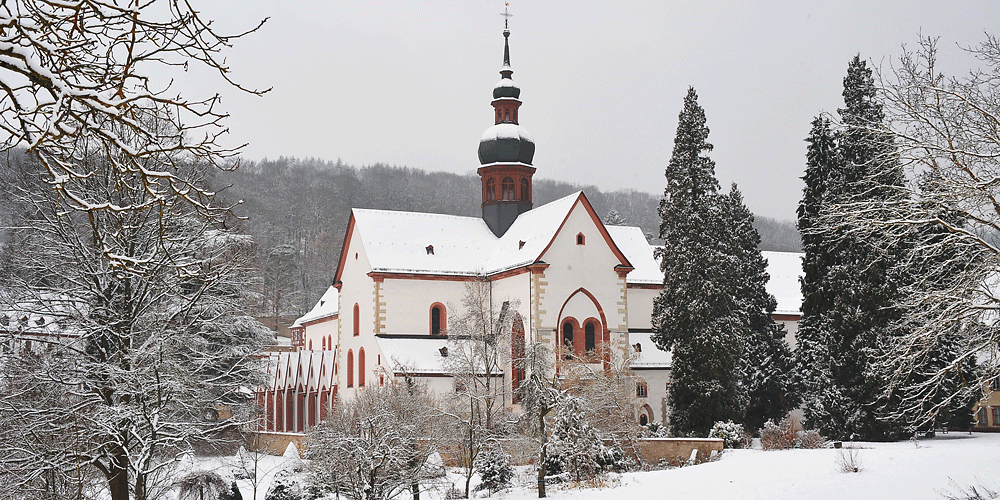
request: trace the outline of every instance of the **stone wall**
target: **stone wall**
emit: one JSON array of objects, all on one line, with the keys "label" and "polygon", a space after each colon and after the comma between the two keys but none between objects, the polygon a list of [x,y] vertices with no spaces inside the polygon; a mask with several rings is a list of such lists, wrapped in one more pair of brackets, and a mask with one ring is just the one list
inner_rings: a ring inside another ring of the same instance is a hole
[{"label": "stone wall", "polygon": [[647,464],[654,465],[664,462],[673,465],[679,465],[688,461],[693,450],[697,450],[697,463],[703,462],[709,459],[712,451],[723,452],[723,440],[712,438],[644,438],[638,440],[638,446],[642,461]]},{"label": "stone wall", "polygon": [[300,454],[304,453],[304,448],[303,444],[305,436],[300,433],[274,432],[258,432],[247,435],[245,447],[249,450],[278,456],[283,455],[289,444],[294,442]]}]

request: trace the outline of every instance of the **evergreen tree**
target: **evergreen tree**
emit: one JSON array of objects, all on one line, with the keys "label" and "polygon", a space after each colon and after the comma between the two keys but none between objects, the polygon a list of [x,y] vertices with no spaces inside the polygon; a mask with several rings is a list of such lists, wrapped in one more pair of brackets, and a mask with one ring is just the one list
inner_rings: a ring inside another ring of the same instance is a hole
[{"label": "evergreen tree", "polygon": [[746,318],[736,299],[734,281],[739,264],[731,247],[731,232],[726,223],[727,208],[718,191],[713,162],[707,154],[713,147],[707,142],[708,132],[704,111],[698,103],[695,89],[689,88],[679,120],[672,156],[665,173],[667,185],[658,210],[661,217],[660,235],[665,244],[657,253],[664,275],[664,289],[654,302],[653,319],[653,339],[660,349],[673,350],[671,381],[668,397],[671,411],[670,425],[674,433],[706,435],[716,420],[741,420],[745,400],[736,376],[743,345],[740,333],[745,330]]},{"label": "evergreen tree", "polygon": [[[858,55],[849,64],[843,92],[845,107],[839,110],[841,126],[831,139],[829,123],[824,119],[815,119],[808,140],[806,186],[799,210],[799,224],[803,234],[804,263],[803,296],[803,322],[799,332],[798,373],[804,393],[806,424],[833,438],[846,438],[853,435],[866,439],[895,438],[899,423],[885,419],[878,405],[888,383],[877,365],[880,354],[898,326],[899,310],[894,306],[903,279],[901,266],[896,264],[905,240],[888,244],[879,232],[856,232],[852,220],[838,219],[838,206],[873,200],[890,201],[903,181],[891,138],[885,130],[883,109],[877,98],[872,73]],[[892,404],[884,398],[880,404]]]},{"label": "evergreen tree", "polygon": [[729,226],[733,235],[732,241],[739,268],[734,281],[737,287],[736,295],[741,310],[746,316],[746,326],[744,334],[746,348],[741,362],[740,377],[748,402],[744,424],[750,430],[760,429],[767,420],[779,420],[798,403],[793,393],[790,375],[791,353],[784,339],[785,333],[783,326],[775,322],[772,315],[777,305],[775,298],[765,289],[768,280],[767,263],[759,250],[760,236],[754,226],[754,216],[744,204],[742,195],[735,183],[726,197],[729,210]]}]

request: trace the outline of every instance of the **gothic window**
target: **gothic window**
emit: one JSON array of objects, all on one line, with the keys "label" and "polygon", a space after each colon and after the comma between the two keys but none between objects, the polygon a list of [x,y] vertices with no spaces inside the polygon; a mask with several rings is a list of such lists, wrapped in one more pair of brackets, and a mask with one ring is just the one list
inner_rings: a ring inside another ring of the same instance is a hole
[{"label": "gothic window", "polygon": [[596,347],[595,336],[595,323],[592,321],[588,321],[585,325],[585,351],[589,353],[594,351]]},{"label": "gothic window", "polygon": [[354,381],[354,367],[353,350],[349,349],[347,356],[347,388],[353,387]]},{"label": "gothic window", "polygon": [[514,323],[512,327],[511,357],[512,389],[512,402],[517,403],[519,399],[518,389],[521,383],[525,378],[525,371],[521,363],[525,353],[525,338],[524,325],[521,317],[519,314],[515,316]]},{"label": "gothic window", "polygon": [[493,201],[496,199],[495,194],[495,182],[493,178],[487,179],[485,188],[486,190],[486,201]]},{"label": "gothic window", "polygon": [[358,387],[365,387],[365,352],[363,347],[359,349],[358,358]]},{"label": "gothic window", "polygon": [[359,304],[355,303],[353,311],[353,336],[359,336],[360,328],[360,311]]},{"label": "gothic window", "polygon": [[522,178],[520,182],[520,201],[530,201],[530,195],[529,191],[530,189],[529,182],[527,178]]},{"label": "gothic window", "polygon": [[514,180],[510,177],[505,177],[502,181],[502,188],[503,200],[509,201],[514,199]]},{"label": "gothic window", "polygon": [[430,335],[439,335],[444,333],[446,329],[446,310],[444,304],[436,303],[431,306],[430,315]]},{"label": "gothic window", "polygon": [[563,347],[567,350],[566,359],[571,359],[574,349],[574,326],[572,321],[566,321],[563,325]]}]

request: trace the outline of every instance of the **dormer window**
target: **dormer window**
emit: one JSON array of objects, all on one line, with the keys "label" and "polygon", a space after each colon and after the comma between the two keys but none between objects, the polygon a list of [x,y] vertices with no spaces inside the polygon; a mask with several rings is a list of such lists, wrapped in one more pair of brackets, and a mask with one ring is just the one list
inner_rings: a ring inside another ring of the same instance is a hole
[{"label": "dormer window", "polygon": [[426,251],[427,255],[434,255],[434,249],[433,245],[429,245],[426,247]]},{"label": "dormer window", "polygon": [[640,353],[642,352],[641,343],[637,343],[633,346],[635,352]]},{"label": "dormer window", "polygon": [[439,351],[442,357],[448,357],[448,349],[446,346],[440,348]]},{"label": "dormer window", "polygon": [[525,244],[525,241],[521,240],[520,242],[519,240],[519,250],[522,249]]},{"label": "dormer window", "polygon": [[576,239],[576,244],[579,245],[585,245],[585,237],[582,232],[577,234]]}]

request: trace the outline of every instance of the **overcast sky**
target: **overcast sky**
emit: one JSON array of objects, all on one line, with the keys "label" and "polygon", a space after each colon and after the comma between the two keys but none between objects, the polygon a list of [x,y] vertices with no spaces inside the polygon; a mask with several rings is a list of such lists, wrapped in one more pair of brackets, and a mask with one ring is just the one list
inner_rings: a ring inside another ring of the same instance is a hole
[{"label": "overcast sky", "polygon": [[[707,117],[717,175],[724,189],[737,181],[750,208],[759,215],[793,221],[801,191],[806,137],[813,117],[822,111],[837,112],[848,61],[858,53],[871,64],[889,71],[904,43],[914,47],[920,33],[941,37],[943,69],[961,73],[976,62],[955,47],[979,43],[986,32],[997,33],[997,2],[892,1],[698,2],[557,2],[511,1],[510,44],[513,79],[522,88],[520,122],[536,139],[535,178],[550,178],[608,189],[631,188],[661,195],[682,101],[688,86],[695,86]],[[261,98],[224,90],[224,106],[230,113],[231,141],[247,142],[243,157],[252,160],[282,156],[315,157],[357,165],[379,162],[428,170],[470,173],[478,167],[477,148],[482,133],[493,124],[491,95],[502,61],[503,1],[385,2],[202,0],[201,8],[223,31],[246,29],[265,17],[270,18],[261,30],[239,41],[227,55],[235,78],[247,86],[274,89]],[[218,80],[193,74],[214,92]]]}]

